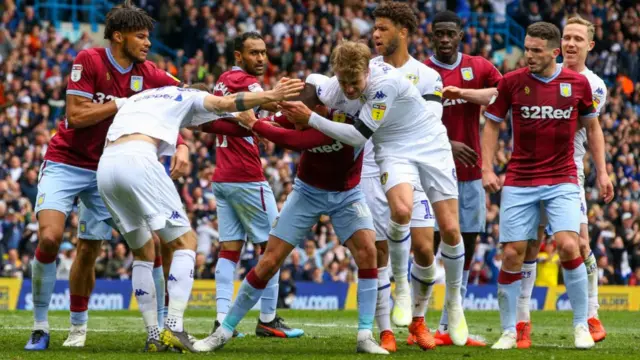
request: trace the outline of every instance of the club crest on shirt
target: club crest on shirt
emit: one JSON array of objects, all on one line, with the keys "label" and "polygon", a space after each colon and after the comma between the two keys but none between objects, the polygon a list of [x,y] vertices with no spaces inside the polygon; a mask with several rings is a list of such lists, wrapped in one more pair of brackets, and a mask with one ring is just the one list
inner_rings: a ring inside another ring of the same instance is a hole
[{"label": "club crest on shirt", "polygon": [[572,95],[571,84],[567,83],[561,83],[560,86],[560,92],[561,96],[565,97],[569,97]]},{"label": "club crest on shirt", "polygon": [[83,66],[78,64],[74,64],[72,67],[71,75],[71,79],[73,82],[77,82],[81,79],[81,75],[83,68]]},{"label": "club crest on shirt", "polygon": [[38,197],[37,201],[37,205],[40,206],[44,203],[45,197],[45,193],[43,193]]},{"label": "club crest on shirt", "polygon": [[79,224],[79,229],[80,233],[85,233],[86,231],[86,223],[85,221],[81,221]]},{"label": "club crest on shirt", "polygon": [[417,85],[419,80],[418,76],[413,74],[407,74],[406,77],[408,79],[415,85]]},{"label": "club crest on shirt", "polygon": [[381,176],[380,180],[382,185],[385,185],[387,183],[388,177],[388,172],[384,172]]},{"label": "club crest on shirt", "polygon": [[386,108],[387,108],[385,103],[375,103],[374,105],[373,103],[371,115],[373,120],[377,121],[381,121],[383,119]]},{"label": "club crest on shirt", "polygon": [[469,81],[474,79],[474,76],[473,71],[471,67],[466,67],[461,69],[462,76],[465,81]]},{"label": "club crest on shirt", "polygon": [[332,120],[335,122],[341,123],[345,123],[346,119],[346,115],[344,113],[337,111],[333,113]]},{"label": "club crest on shirt", "polygon": [[133,76],[131,77],[130,86],[131,90],[138,92],[142,90],[143,86],[143,77],[141,76]]}]

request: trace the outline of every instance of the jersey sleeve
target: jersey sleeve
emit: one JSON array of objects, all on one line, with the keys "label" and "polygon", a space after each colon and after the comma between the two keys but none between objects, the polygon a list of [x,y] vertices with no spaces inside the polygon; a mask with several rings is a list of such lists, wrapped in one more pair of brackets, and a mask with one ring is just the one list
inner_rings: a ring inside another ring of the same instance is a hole
[{"label": "jersey sleeve", "polygon": [[502,74],[500,72],[492,63],[487,60],[483,58],[484,70],[484,76],[483,76],[485,88],[489,88],[496,87],[498,83],[502,78]]},{"label": "jersey sleeve", "polygon": [[596,113],[601,114],[604,110],[606,103],[608,92],[606,85],[602,82],[599,82],[597,89],[592,89],[593,93],[592,95],[593,99],[593,103],[596,109]]},{"label": "jersey sleeve", "polygon": [[426,70],[425,73],[426,80],[423,87],[422,91],[422,95],[424,99],[428,101],[442,102],[442,95],[443,83],[442,78],[438,72],[430,68],[425,65]]},{"label": "jersey sleeve", "polygon": [[367,101],[360,111],[359,119],[354,126],[362,133],[365,138],[369,138],[387,119],[388,110],[392,107],[398,94],[398,87],[394,82],[394,80],[385,79],[376,90],[376,100],[371,99]]},{"label": "jersey sleeve", "polygon": [[151,83],[153,84],[153,88],[159,87],[170,86],[176,86],[181,87],[183,83],[177,78],[172,75],[168,72],[160,69],[156,67],[156,65],[151,62],[147,62],[151,76]]},{"label": "jersey sleeve", "polygon": [[505,118],[511,106],[511,91],[508,85],[508,82],[506,78],[502,78],[498,83],[497,87],[498,95],[493,103],[488,106],[484,114],[487,118],[493,121],[498,122],[502,122]]},{"label": "jersey sleeve", "polygon": [[582,91],[581,95],[579,99],[578,107],[578,111],[580,118],[594,118],[598,116],[594,102],[591,87],[586,77],[582,76],[582,85],[581,87]]},{"label": "jersey sleeve", "polygon": [[74,95],[84,97],[89,99],[93,99],[95,93],[97,66],[94,62],[94,58],[85,49],[84,51],[79,52],[73,63],[66,93],[68,95]]}]

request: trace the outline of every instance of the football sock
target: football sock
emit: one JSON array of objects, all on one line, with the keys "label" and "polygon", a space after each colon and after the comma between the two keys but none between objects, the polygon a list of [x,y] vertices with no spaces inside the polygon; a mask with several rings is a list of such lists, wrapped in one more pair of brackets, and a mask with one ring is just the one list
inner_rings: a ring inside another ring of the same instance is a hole
[{"label": "football sock", "polygon": [[391,330],[390,315],[390,302],[391,286],[387,267],[378,268],[377,299],[375,315],[377,325],[380,332],[387,330]]},{"label": "football sock", "polygon": [[89,296],[72,295],[70,297],[70,312],[71,310],[70,318],[71,324],[75,326],[87,324],[88,320],[88,310]]},{"label": "football sock", "polygon": [[583,261],[582,257],[578,257],[573,260],[562,262],[562,266],[563,276],[567,292],[573,313],[573,326],[581,324],[587,325],[588,301],[588,284],[586,268]]},{"label": "football sock", "polygon": [[589,255],[584,262],[587,270],[588,284],[588,318],[598,317],[598,310],[599,306],[598,299],[598,274],[597,263],[595,257],[591,251]]},{"label": "football sock", "polygon": [[392,274],[396,285],[396,294],[401,293],[407,293],[409,290],[409,286],[407,278],[411,244],[410,237],[410,223],[401,225],[390,219],[387,229],[387,234]]},{"label": "football sock", "polygon": [[220,253],[215,272],[216,300],[216,309],[218,322],[222,323],[230,307],[234,289],[233,282],[237,263],[240,257],[240,251],[232,251],[222,250]]},{"label": "football sock", "polygon": [[57,254],[46,254],[36,247],[35,257],[32,263],[32,288],[34,312],[34,330],[42,330],[49,333],[48,312],[49,306],[55,285],[56,277],[56,262]]},{"label": "football sock", "polygon": [[276,315],[276,311],[278,296],[280,271],[278,271],[268,282],[263,292],[260,302],[261,302],[260,307],[261,305],[260,320],[264,323],[268,323],[274,320]]},{"label": "football sock", "polygon": [[173,259],[171,264],[168,285],[169,299],[169,308],[168,315],[165,321],[165,326],[174,331],[179,332],[184,331],[183,326],[183,317],[190,297],[194,279],[193,275],[195,264],[195,251],[183,249],[174,251],[173,255]]},{"label": "football sock", "polygon": [[503,331],[516,331],[516,313],[517,299],[520,288],[522,275],[522,271],[515,272],[511,272],[501,269],[498,278],[498,301],[500,314],[500,318]]},{"label": "football sock", "polygon": [[156,256],[156,257],[152,274],[156,292],[157,312],[157,320],[160,327],[164,324],[165,300],[163,294],[165,294],[165,281],[163,269],[162,258],[161,256]]},{"label": "football sock", "polygon": [[536,259],[532,261],[524,261],[522,268],[522,276],[520,293],[517,300],[517,306],[516,323],[530,321],[530,301],[536,277],[537,264]]},{"label": "football sock", "polygon": [[148,333],[148,339],[159,339],[159,335],[157,314],[157,297],[155,285],[153,281],[153,262],[134,260],[132,267],[132,284],[135,297]]},{"label": "football sock", "polygon": [[427,311],[428,305],[433,289],[433,285],[435,282],[435,267],[433,263],[428,266],[423,267],[416,263],[414,259],[411,269],[411,284],[413,301],[412,317],[424,317]]},{"label": "football sock", "polygon": [[375,317],[378,285],[378,277],[377,268],[372,269],[362,269],[358,270],[357,298],[358,316],[358,330],[372,330],[374,317]]},{"label": "football sock", "polygon": [[256,275],[253,268],[247,275],[243,281],[238,292],[236,299],[231,307],[220,328],[226,339],[231,338],[234,330],[242,319],[246,316],[247,312],[253,308],[262,295],[265,288],[268,282],[261,279]]}]

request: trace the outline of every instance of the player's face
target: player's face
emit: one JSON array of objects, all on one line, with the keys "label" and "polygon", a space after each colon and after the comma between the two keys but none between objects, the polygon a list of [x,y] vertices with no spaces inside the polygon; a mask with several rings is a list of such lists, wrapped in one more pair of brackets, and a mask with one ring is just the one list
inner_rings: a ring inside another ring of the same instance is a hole
[{"label": "player's face", "polygon": [[247,73],[256,76],[260,76],[264,74],[265,68],[267,61],[266,45],[264,41],[260,39],[247,39],[244,43],[244,48],[242,53],[236,51],[236,60],[240,60],[239,63]]},{"label": "player's face", "polygon": [[350,76],[341,76],[340,74],[336,74],[341,88],[346,97],[350,100],[354,100],[359,98],[362,94],[367,84],[367,77],[368,71],[358,75],[354,77]]},{"label": "player's face", "polygon": [[401,41],[401,31],[390,19],[378,17],[375,21],[373,37],[375,48],[378,54],[385,56],[389,56],[393,55],[400,45]]},{"label": "player's face", "polygon": [[562,52],[564,59],[564,63],[570,66],[578,65],[580,64],[584,65],[588,52],[593,48],[594,42],[589,40],[588,35],[588,27],[580,24],[569,24],[563,29],[562,48]]},{"label": "player's face", "polygon": [[123,34],[123,40],[122,44],[123,48],[123,52],[131,61],[136,62],[143,62],[146,60],[151,44],[149,37],[149,31],[145,29],[146,30],[135,31],[128,33]]},{"label": "player's face", "polygon": [[452,57],[457,52],[460,40],[463,34],[461,30],[455,22],[439,22],[434,25],[433,34],[433,40],[437,58],[442,59],[446,59]]},{"label": "player's face", "polygon": [[527,35],[525,38],[525,57],[530,71],[535,74],[542,74],[550,67],[555,65],[555,60],[560,51],[558,48],[553,48],[548,46],[548,40],[534,37]]}]

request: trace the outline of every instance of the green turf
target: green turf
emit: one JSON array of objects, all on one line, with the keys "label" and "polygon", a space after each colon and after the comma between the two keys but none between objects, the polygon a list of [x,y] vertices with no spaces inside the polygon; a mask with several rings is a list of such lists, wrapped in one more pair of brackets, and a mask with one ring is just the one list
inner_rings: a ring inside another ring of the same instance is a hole
[{"label": "green turf", "polygon": [[[356,311],[280,311],[281,315],[293,326],[305,328],[306,334],[302,339],[272,339],[256,338],[253,332],[257,315],[253,313],[240,325],[239,330],[248,334],[244,339],[234,339],[216,354],[145,354],[141,351],[144,346],[145,336],[141,318],[138,312],[130,311],[108,312],[94,312],[90,314],[88,340],[84,349],[66,349],[61,346],[66,336],[69,315],[65,312],[54,312],[50,314],[52,337],[49,350],[35,353],[22,350],[29,336],[32,321],[31,312],[17,311],[13,312],[0,312],[0,359],[86,359],[90,360],[195,357],[217,356],[226,359],[294,359],[299,360],[364,358],[372,355],[355,355]],[[589,351],[573,350],[573,337],[570,312],[533,312],[533,347],[528,350],[495,351],[486,348],[441,347],[427,353],[405,344],[407,329],[395,329],[400,351],[391,355],[395,358],[437,357],[437,359],[460,359],[465,358],[498,360],[555,359],[640,359],[640,314],[629,312],[605,312],[600,314],[608,332],[607,339]],[[500,335],[498,312],[468,312],[467,317],[471,333],[483,336],[492,344]],[[191,311],[187,313],[186,328],[198,338],[205,336],[211,328],[213,311]],[[439,312],[431,311],[428,320],[428,324],[438,324]]]}]

